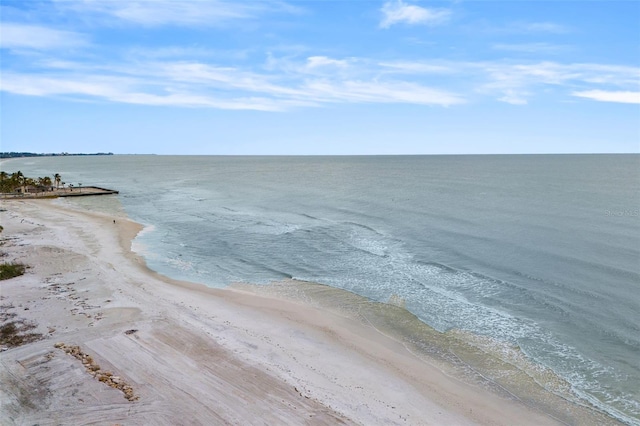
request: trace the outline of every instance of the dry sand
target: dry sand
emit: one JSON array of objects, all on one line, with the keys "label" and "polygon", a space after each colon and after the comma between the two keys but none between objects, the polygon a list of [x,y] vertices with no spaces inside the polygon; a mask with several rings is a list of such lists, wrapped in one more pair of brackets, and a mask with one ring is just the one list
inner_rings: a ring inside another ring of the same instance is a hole
[{"label": "dry sand", "polygon": [[[230,289],[216,290],[195,284],[173,281],[152,272],[130,250],[131,241],[142,227],[127,220],[73,210],[47,200],[3,201],[1,217],[4,261],[18,261],[31,266],[23,276],[0,282],[2,312],[36,323],[44,339],[3,351],[0,355],[0,421],[1,425],[98,424],[154,425],[269,424],[363,424],[367,425],[558,424],[554,419],[511,398],[494,394],[446,374],[434,365],[413,355],[401,343],[355,320],[295,301]],[[63,349],[75,345],[92,359],[84,362]],[[117,378],[106,380],[107,371]],[[123,386],[130,386],[128,398]]]}]

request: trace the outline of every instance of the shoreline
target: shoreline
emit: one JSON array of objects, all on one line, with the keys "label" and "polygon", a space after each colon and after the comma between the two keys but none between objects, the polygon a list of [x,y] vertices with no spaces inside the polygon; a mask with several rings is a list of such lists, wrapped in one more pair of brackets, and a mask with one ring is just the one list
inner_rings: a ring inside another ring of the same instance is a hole
[{"label": "shoreline", "polygon": [[[190,417],[194,424],[220,423],[243,424],[337,424],[570,424],[513,397],[492,392],[477,383],[464,382],[433,359],[429,360],[412,353],[406,343],[355,317],[350,317],[325,306],[266,293],[246,284],[215,290],[200,284],[174,280],[152,271],[140,256],[130,250],[133,239],[144,227],[127,219],[90,212],[68,208],[43,200],[3,202],[2,222],[5,229],[0,237],[11,238],[1,250],[8,253],[6,260],[16,259],[32,266],[24,276],[0,282],[3,304],[12,303],[20,316],[36,322],[45,339],[1,352],[2,382],[2,422],[55,422],[55,418],[76,423],[107,422],[174,424]],[[126,401],[119,392],[82,371],[82,364],[54,347],[54,343],[76,344],[129,383],[140,399],[134,402]],[[580,424],[617,424],[614,420],[568,402],[574,412],[566,414]],[[33,376],[46,392],[33,392]],[[22,399],[30,392],[37,396],[28,405]]]}]

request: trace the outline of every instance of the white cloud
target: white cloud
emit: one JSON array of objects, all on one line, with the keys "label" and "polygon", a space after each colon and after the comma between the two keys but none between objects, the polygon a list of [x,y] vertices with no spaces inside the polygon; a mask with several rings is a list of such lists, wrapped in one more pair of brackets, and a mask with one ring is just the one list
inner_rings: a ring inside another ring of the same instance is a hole
[{"label": "white cloud", "polygon": [[[229,68],[217,67],[198,63],[165,65],[166,76],[177,81],[188,81],[224,90],[232,88],[252,93],[258,93],[280,99],[286,99],[301,102],[310,102],[317,105],[328,103],[345,102],[378,103],[399,103],[448,106],[465,102],[463,98],[446,90],[439,90],[417,83],[398,81],[380,81],[374,78],[360,80],[335,74],[329,70],[327,74],[313,78],[304,72],[303,67],[297,67],[299,73],[283,75],[265,75]],[[336,62],[343,65],[343,60],[329,60],[325,58],[319,63],[332,65]],[[367,72],[360,72],[360,77],[365,77]],[[289,71],[297,68],[289,66]]]},{"label": "white cloud", "polygon": [[277,11],[294,12],[298,9],[283,3],[263,1],[241,2],[218,0],[118,0],[111,1],[96,0],[54,0],[60,8],[85,14],[90,13],[109,16],[125,21],[146,26],[177,25],[182,26],[206,26],[217,25],[235,20],[255,18],[267,11]]},{"label": "white cloud", "polygon": [[529,53],[538,53],[555,54],[568,50],[567,46],[550,44],[551,43],[524,43],[516,44],[502,43],[494,44],[491,49],[510,52]]},{"label": "white cloud", "polygon": [[361,57],[335,58],[319,55],[300,54],[281,58],[268,57],[266,65],[218,65],[205,58],[179,62],[170,56],[132,57],[127,50],[118,63],[82,62],[65,59],[37,57],[37,72],[18,71],[19,67],[4,68],[1,91],[32,96],[61,96],[85,100],[89,97],[103,101],[172,106],[281,111],[296,107],[320,106],[339,103],[399,103],[411,105],[432,105],[447,106],[465,103],[472,97],[487,97],[514,105],[525,105],[535,96],[572,96],[612,102],[636,103],[640,70],[635,67],[595,64],[564,64],[556,62],[518,63],[499,61],[472,62],[436,60],[432,61],[391,61],[383,62]]},{"label": "white cloud", "polygon": [[146,69],[142,70],[141,76],[145,77],[152,76],[161,80],[185,83],[198,87],[202,90],[209,90],[213,89],[221,91],[237,90],[250,93],[260,93],[282,98],[286,97],[293,98],[302,97],[305,93],[291,85],[281,85],[271,82],[276,79],[267,75],[263,75],[230,67],[219,67],[195,62],[193,63],[158,63],[150,64]]},{"label": "white cloud", "polygon": [[549,61],[529,63],[517,63],[502,61],[469,62],[441,61],[406,61],[402,62],[386,62],[378,63],[383,73],[391,75],[406,75],[413,79],[422,80],[438,81],[441,87],[456,87],[458,92],[465,93],[475,92],[481,95],[492,96],[497,100],[515,105],[526,105],[530,99],[543,93],[554,91],[559,94],[576,92],[589,94],[602,99],[619,99],[619,102],[632,102],[640,80],[640,71],[637,67],[582,63],[566,64]]},{"label": "white cloud", "polygon": [[5,72],[0,90],[12,93],[33,96],[61,96],[85,100],[89,98],[106,101],[150,105],[167,105],[179,107],[203,107],[229,109],[247,109],[267,111],[280,111],[296,107],[320,106],[335,103],[394,103],[448,106],[465,102],[464,98],[447,90],[434,88],[421,83],[379,78],[363,69],[354,71],[360,78],[333,72],[336,66],[349,61],[317,56],[311,61],[317,63],[319,68],[328,68],[326,73],[309,73],[304,70],[308,65],[309,59],[289,68],[288,72],[259,73],[232,67],[224,67],[195,62],[165,62],[129,63],[116,66],[85,65],[68,62],[50,61],[49,73],[30,74],[13,72]]},{"label": "white cloud", "polygon": [[559,90],[568,88],[575,92],[581,92],[576,88],[584,88],[586,92],[602,90],[596,86],[616,87],[622,89],[621,93],[627,93],[628,88],[636,88],[640,80],[640,70],[634,67],[591,64],[566,64],[546,61],[537,63],[523,64],[493,63],[488,62],[482,63],[466,64],[478,73],[486,75],[486,82],[477,87],[480,93],[495,93],[501,101],[518,104],[525,104],[526,100],[542,89],[555,88]]},{"label": "white cloud", "polygon": [[42,50],[47,49],[70,48],[80,47],[88,44],[85,37],[83,35],[73,32],[54,29],[41,26],[20,24],[16,23],[2,23],[0,26],[0,47],[11,49],[38,49]]},{"label": "white cloud", "polygon": [[436,25],[445,22],[450,18],[451,12],[445,9],[430,9],[404,3],[402,0],[393,0],[385,3],[381,9],[383,16],[380,26],[382,28],[388,28],[393,25],[402,23],[410,25],[415,25],[419,24],[428,25]]},{"label": "white cloud", "polygon": [[527,98],[529,94],[526,92],[520,92],[512,89],[504,90],[504,95],[497,100],[514,105],[524,105],[528,104]]},{"label": "white cloud", "polygon": [[276,100],[265,97],[230,97],[223,94],[203,94],[182,90],[178,88],[160,88],[158,84],[151,83],[147,80],[128,77],[120,77],[95,75],[87,77],[80,75],[69,76],[57,75],[34,75],[10,73],[4,73],[0,89],[10,93],[32,96],[68,96],[83,99],[90,98],[120,103],[156,106],[199,107],[238,110],[280,111],[293,106],[310,106],[309,103],[287,100]]},{"label": "white cloud", "polygon": [[538,22],[516,21],[501,25],[491,24],[483,29],[484,31],[489,33],[508,34],[525,34],[530,35],[553,34],[557,35],[571,33],[573,29],[565,25],[553,22]]},{"label": "white cloud", "polygon": [[335,82],[323,80],[317,80],[306,84],[304,88],[309,96],[318,101],[331,102],[338,102],[342,101],[354,103],[397,103],[447,106],[465,103],[464,98],[448,91],[435,89],[414,83],[392,81],[383,83],[375,81],[339,81]]},{"label": "white cloud", "polygon": [[236,58],[240,57],[243,53],[233,52],[226,53],[228,52],[197,47],[181,46],[164,46],[166,47],[155,48],[133,47],[128,49],[128,53],[131,57],[155,59],[166,58],[204,57],[222,56],[226,54],[230,57]]},{"label": "white cloud", "polygon": [[579,97],[586,98],[598,101],[635,104],[640,104],[640,91],[617,91],[595,90],[590,90],[588,91],[581,91],[573,92],[572,95]]},{"label": "white cloud", "polygon": [[563,25],[551,22],[534,22],[532,23],[526,23],[516,24],[516,27],[520,27],[522,29],[527,32],[544,33],[548,33],[561,34],[565,33],[570,32],[569,28]]},{"label": "white cloud", "polygon": [[458,70],[448,64],[421,62],[405,62],[399,61],[397,62],[380,62],[378,65],[389,72],[407,74],[445,74],[454,73]]},{"label": "white cloud", "polygon": [[338,60],[326,57],[327,56],[312,56],[307,58],[307,67],[310,68],[324,67],[328,66],[335,67],[344,67],[348,66],[348,60]]},{"label": "white cloud", "polygon": [[87,78],[82,78],[78,75],[71,79],[67,76],[45,75],[22,74],[10,72],[5,72],[3,75],[1,90],[8,92],[18,94],[34,96],[47,96],[65,94],[76,94],[108,98],[112,98],[118,93],[126,90],[130,83],[127,79],[102,76],[94,76]]}]

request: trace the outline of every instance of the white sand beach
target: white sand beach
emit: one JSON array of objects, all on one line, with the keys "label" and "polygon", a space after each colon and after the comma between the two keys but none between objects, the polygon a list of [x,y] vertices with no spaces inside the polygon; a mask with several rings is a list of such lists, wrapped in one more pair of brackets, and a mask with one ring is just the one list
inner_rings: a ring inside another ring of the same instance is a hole
[{"label": "white sand beach", "polygon": [[[126,220],[67,208],[48,200],[3,201],[1,217],[4,261],[18,261],[30,266],[23,276],[0,282],[2,313],[37,324],[33,332],[42,333],[43,339],[0,352],[0,423],[4,425],[103,424],[143,425],[281,424],[448,425],[479,424],[493,425],[560,424],[558,420],[513,398],[491,392],[446,373],[436,364],[412,354],[402,343],[361,322],[308,304],[235,288],[219,290],[196,284],[172,281],[153,272],[130,249],[131,241],[143,226]],[[76,358],[64,350],[78,345]],[[596,425],[604,418],[590,417]],[[576,407],[576,418],[585,419]],[[91,357],[83,363],[81,353]]]}]

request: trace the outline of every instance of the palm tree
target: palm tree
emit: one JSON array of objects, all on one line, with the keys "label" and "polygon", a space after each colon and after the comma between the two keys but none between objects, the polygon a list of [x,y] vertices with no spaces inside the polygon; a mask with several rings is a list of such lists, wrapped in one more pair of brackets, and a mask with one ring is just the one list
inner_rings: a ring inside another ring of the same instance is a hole
[{"label": "palm tree", "polygon": [[27,191],[27,187],[35,187],[37,184],[36,180],[35,180],[31,178],[24,178],[23,176],[23,193],[26,193]]},{"label": "palm tree", "polygon": [[54,178],[56,185],[56,189],[58,189],[61,181],[61,175],[57,173],[55,173]]},{"label": "palm tree", "polygon": [[9,176],[7,172],[3,171],[0,171],[0,192],[9,192],[8,189],[9,184],[8,179]]},{"label": "palm tree", "polygon": [[10,179],[10,175],[6,172],[4,171],[0,171],[0,192],[7,193],[12,192],[14,188],[13,187],[13,183]]},{"label": "palm tree", "polygon": [[51,186],[51,178],[47,176],[43,177],[39,177],[37,180],[38,188],[40,192],[44,192],[50,190]]},{"label": "palm tree", "polygon": [[12,173],[11,178],[13,189],[17,187],[21,187],[22,189],[23,194],[24,192],[25,178],[22,172],[20,171],[16,171],[18,172]]}]

